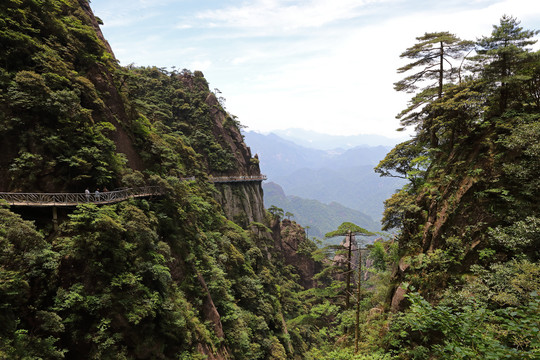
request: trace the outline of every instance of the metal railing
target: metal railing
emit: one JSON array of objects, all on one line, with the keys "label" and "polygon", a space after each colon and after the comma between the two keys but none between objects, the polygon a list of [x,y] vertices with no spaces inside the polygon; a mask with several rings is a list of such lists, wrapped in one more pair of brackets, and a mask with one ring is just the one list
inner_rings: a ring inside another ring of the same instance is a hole
[{"label": "metal railing", "polygon": [[[120,202],[131,198],[155,196],[163,195],[164,189],[158,186],[144,186],[146,187],[129,188],[97,193],[22,193],[0,192],[0,200],[5,200],[8,204],[16,206],[74,206],[85,203],[104,204],[110,204]],[[248,182],[255,181],[262,181],[268,178],[264,175],[256,176],[238,176],[210,177],[209,181],[215,183]],[[193,181],[196,177],[188,177],[180,179],[183,181]]]},{"label": "metal railing", "polygon": [[240,182],[244,182],[259,181],[267,180],[267,179],[266,175],[257,175],[255,176],[233,176],[215,177],[211,177],[208,179],[212,182],[217,183]]},{"label": "metal railing", "polygon": [[16,206],[74,206],[85,203],[104,204],[108,204],[115,203],[126,200],[130,198],[155,196],[163,194],[163,188],[156,186],[145,186],[147,187],[129,188],[105,192],[88,194],[82,193],[20,193],[0,192],[0,199],[5,200],[8,204]]}]

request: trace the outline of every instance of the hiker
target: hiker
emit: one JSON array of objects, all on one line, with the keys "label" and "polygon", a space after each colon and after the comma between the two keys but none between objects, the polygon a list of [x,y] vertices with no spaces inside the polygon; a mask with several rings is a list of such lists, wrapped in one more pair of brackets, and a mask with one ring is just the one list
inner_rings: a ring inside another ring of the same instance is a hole
[{"label": "hiker", "polygon": [[100,201],[100,197],[99,188],[95,190],[95,197],[96,201]]},{"label": "hiker", "polygon": [[90,200],[90,192],[88,188],[87,187],[85,191],[86,201],[89,202]]}]

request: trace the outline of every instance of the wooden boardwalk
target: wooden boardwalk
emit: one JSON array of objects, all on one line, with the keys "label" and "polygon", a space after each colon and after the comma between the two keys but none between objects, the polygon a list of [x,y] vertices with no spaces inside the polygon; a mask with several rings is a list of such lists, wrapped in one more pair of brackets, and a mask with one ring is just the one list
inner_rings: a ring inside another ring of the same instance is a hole
[{"label": "wooden boardwalk", "polygon": [[[142,198],[163,195],[164,191],[163,188],[156,186],[145,186],[147,187],[129,188],[104,192],[97,194],[93,193],[89,194],[81,193],[24,193],[0,192],[0,199],[13,206],[56,207],[73,207],[81,204],[90,203],[103,205],[117,203],[132,198]],[[267,179],[264,174],[259,176],[245,176],[223,177],[210,177],[210,182],[217,183],[232,183],[262,181]],[[181,178],[182,181],[194,181],[195,177]]]}]

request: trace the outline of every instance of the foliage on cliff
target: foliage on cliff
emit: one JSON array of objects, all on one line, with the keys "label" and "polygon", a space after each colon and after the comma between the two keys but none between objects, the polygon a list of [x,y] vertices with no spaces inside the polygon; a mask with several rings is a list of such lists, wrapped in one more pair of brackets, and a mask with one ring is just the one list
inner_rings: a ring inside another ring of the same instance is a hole
[{"label": "foliage on cliff", "polygon": [[101,186],[111,184],[119,175],[126,161],[125,157],[116,152],[114,142],[108,137],[119,124],[106,121],[106,105],[95,84],[89,81],[88,74],[93,72],[103,75],[115,65],[112,55],[104,47],[93,28],[85,11],[76,1],[52,1],[10,0],[0,3],[2,30],[0,34],[0,104],[1,114],[0,137],[3,142],[1,160],[2,176],[11,180],[3,179],[2,184],[12,189],[31,189],[84,187],[93,182]]},{"label": "foliage on cliff", "polygon": [[[259,170],[241,139],[236,119],[225,111],[200,72],[118,66],[85,0],[5,0],[0,5],[0,190],[81,191],[86,187],[159,185],[166,191],[162,197],[103,206],[84,205],[64,216],[59,230],[37,226],[6,207],[0,207],[0,358],[177,359],[233,359],[352,358],[353,311],[345,307],[344,267],[330,263],[315,278],[318,286],[305,290],[298,282],[299,272],[280,255],[279,247],[266,233],[271,223],[243,222],[243,228],[225,218],[214,198],[215,190],[204,178],[209,174],[250,174]],[[504,16],[491,35],[476,42],[476,55],[464,61],[457,71],[443,69],[445,54],[458,61],[473,44],[446,33],[427,34],[403,55],[416,60],[403,71],[429,64],[427,80],[438,80],[419,90],[401,115],[404,126],[416,126],[416,135],[390,152],[377,169],[381,174],[408,178],[410,183],[386,202],[385,227],[399,228],[397,256],[394,241],[378,242],[371,248],[373,265],[368,282],[371,293],[359,287],[361,350],[373,351],[384,346],[388,353],[375,353],[370,358],[389,359],[395,354],[405,358],[538,358],[539,233],[540,54],[528,49],[536,32],[523,30],[515,19]],[[382,317],[392,263],[399,254],[400,259],[394,270],[395,289],[392,304],[401,308],[398,284],[408,288],[408,311],[390,318]],[[282,245],[296,247],[294,256],[326,263],[336,255],[318,250],[296,230]],[[396,86],[399,91],[422,85],[422,70],[417,85],[410,76]],[[181,181],[180,177],[196,175],[197,181]],[[435,62],[439,70],[429,70]]]},{"label": "foliage on cliff", "polygon": [[[120,76],[123,85],[122,90],[131,99],[134,106],[134,110],[144,115],[143,124],[135,131],[139,135],[144,135],[145,122],[150,122],[159,133],[174,136],[176,141],[181,141],[201,155],[199,159],[205,166],[206,171],[217,173],[238,172],[238,165],[228,143],[224,138],[239,132],[239,123],[222,108],[214,94],[209,91],[208,84],[201,71],[192,72],[185,69],[180,72],[174,71],[170,72],[155,67],[141,68],[129,66],[122,71]],[[152,146],[143,147],[142,156],[149,159],[156,153]],[[222,132],[216,129],[216,116],[225,126]],[[166,153],[159,156],[165,157]]]},{"label": "foliage on cliff", "polygon": [[[416,91],[407,109],[400,114],[403,126],[415,126],[416,134],[412,139],[395,147],[375,169],[383,175],[405,177],[411,182],[387,201],[384,222],[386,228],[399,228],[400,261],[394,272],[396,287],[392,304],[397,308],[411,307],[394,322],[392,344],[403,358],[426,359],[451,357],[456,359],[487,358],[536,358],[540,349],[538,341],[538,294],[540,290],[537,274],[540,266],[538,218],[540,214],[538,145],[540,141],[540,53],[531,50],[537,31],[523,30],[515,18],[503,16],[490,35],[481,38],[474,44],[475,56],[465,57],[471,44],[452,37],[452,42],[461,44],[459,57],[454,56],[453,69],[442,63],[435,71],[425,59],[434,47],[447,48],[448,33],[427,34],[401,56],[414,58],[409,69],[417,70],[415,81]],[[423,80],[433,79],[435,72],[441,86],[428,85],[422,89]],[[408,287],[409,294],[403,302],[400,287]],[[410,52],[424,46],[424,51]],[[435,39],[429,43],[424,42],[425,38]]]},{"label": "foliage on cliff", "polygon": [[[10,0],[0,3],[0,185],[2,191],[80,191],[89,188],[156,184],[166,191],[162,197],[149,200],[135,200],[107,206],[83,205],[62,218],[58,232],[49,227],[40,228],[16,214],[25,210],[0,207],[0,358],[177,359],[283,359],[300,356],[303,340],[294,330],[288,332],[284,321],[306,310],[296,296],[299,287],[290,268],[283,266],[279,253],[272,250],[267,236],[261,236],[251,227],[242,228],[225,218],[213,197],[215,190],[205,179],[208,173],[258,172],[238,130],[238,122],[221,107],[201,72],[168,72],[155,68],[119,67],[103,39],[86,0]],[[179,177],[197,175],[198,181],[181,181]]]},{"label": "foliage on cliff", "polygon": [[[0,35],[0,105],[1,113],[0,136],[2,140],[0,162],[3,188],[17,190],[82,190],[88,186],[113,187],[122,184],[122,178],[130,168],[177,176],[188,173],[192,175],[202,164],[206,171],[221,173],[238,170],[238,165],[224,136],[240,138],[237,121],[223,109],[210,91],[202,73],[186,71],[169,73],[158,68],[120,68],[101,37],[96,21],[85,1],[54,1],[9,0],[0,5],[2,28]],[[216,125],[217,117],[222,123]]]}]

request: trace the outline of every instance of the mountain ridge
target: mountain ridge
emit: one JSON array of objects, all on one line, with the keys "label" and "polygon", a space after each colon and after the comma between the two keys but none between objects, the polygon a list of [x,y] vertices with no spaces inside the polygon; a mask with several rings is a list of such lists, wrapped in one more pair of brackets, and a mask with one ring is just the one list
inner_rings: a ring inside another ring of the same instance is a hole
[{"label": "mountain ridge", "polygon": [[345,206],[363,213],[378,221],[382,216],[384,201],[405,183],[402,179],[390,178],[382,178],[372,170],[387,153],[391,148],[384,146],[358,146],[345,150],[324,150],[308,148],[274,134],[265,135],[252,132],[245,132],[244,136],[247,143],[260,160],[261,171],[267,175],[268,180],[279,184],[288,195],[293,195],[306,199],[313,199],[325,203],[335,201]]},{"label": "mountain ridge", "polygon": [[352,209],[334,201],[326,204],[314,199],[308,199],[293,195],[286,195],[282,187],[273,182],[268,182],[263,184],[264,200],[266,207],[275,206],[293,214],[295,221],[307,229],[309,236],[316,237],[323,239],[325,234],[336,229],[342,222],[347,221],[352,222],[371,231],[380,231],[380,225],[369,216],[357,210]]},{"label": "mountain ridge", "polygon": [[376,134],[335,135],[322,133],[315,131],[298,128],[291,128],[280,130],[270,131],[285,139],[289,140],[306,147],[324,150],[329,150],[342,148],[347,149],[360,146],[388,146],[392,147],[401,142],[407,140],[407,136],[401,136],[393,138]]}]

